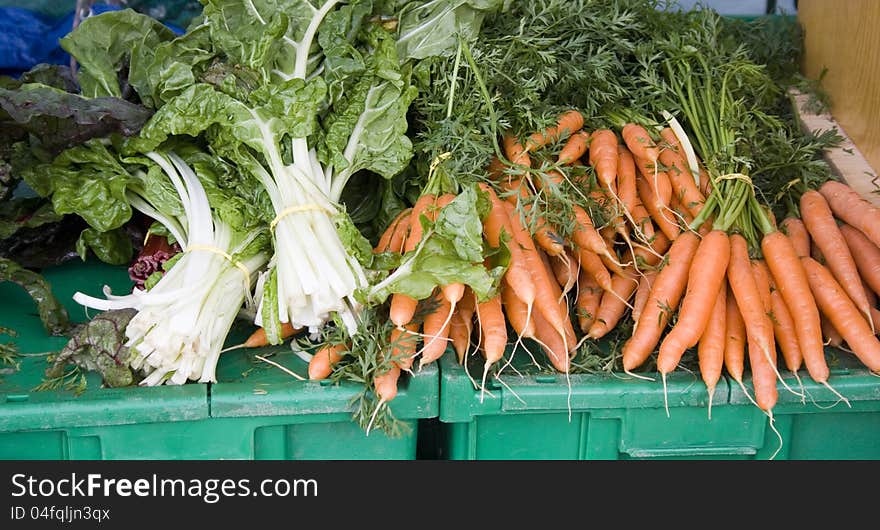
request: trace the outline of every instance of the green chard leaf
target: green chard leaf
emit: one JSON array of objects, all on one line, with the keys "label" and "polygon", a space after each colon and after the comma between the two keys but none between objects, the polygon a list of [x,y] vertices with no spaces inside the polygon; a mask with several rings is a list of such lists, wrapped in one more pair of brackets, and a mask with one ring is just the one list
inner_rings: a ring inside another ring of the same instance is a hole
[{"label": "green chard leaf", "polygon": [[507,2],[503,0],[431,0],[426,2],[416,1],[408,3],[401,11],[398,33],[397,46],[400,57],[406,59],[421,59],[454,53],[459,37],[470,40],[477,36],[486,14],[503,8]]},{"label": "green chard leaf", "polygon": [[49,381],[62,379],[67,368],[71,364],[81,368],[99,373],[105,385],[109,387],[123,387],[137,382],[134,374],[128,364],[130,350],[126,345],[125,327],[137,311],[133,309],[120,309],[103,312],[78,328],[76,332],[61,351],[51,359],[51,365],[46,369],[45,376]]},{"label": "green chard leaf", "polygon": [[115,133],[127,136],[137,134],[153,112],[143,106],[112,97],[87,98],[46,85],[30,82],[15,89],[0,88],[0,145],[11,145],[13,141],[22,140],[28,134],[34,135],[39,141],[42,148],[54,155],[66,148],[77,145],[92,138],[105,137]]},{"label": "green chard leaf", "polygon": [[51,335],[62,335],[69,330],[70,324],[67,311],[54,295],[48,282],[38,274],[22,267],[13,261],[5,258],[0,258],[0,281],[10,281],[18,284],[25,289],[37,305],[40,318],[46,331]]},{"label": "green chard leaf", "polygon": [[75,58],[80,66],[78,77],[83,96],[91,98],[106,96],[125,98],[124,88],[120,86],[119,71],[127,67],[129,83],[143,100],[150,101],[151,91],[148,68],[154,59],[154,54],[159,45],[174,38],[174,32],[153,18],[130,9],[104,13],[86,18],[76,29],[60,40],[61,47]]},{"label": "green chard leaf", "polygon": [[133,248],[131,240],[123,228],[119,228],[104,232],[99,231],[93,228],[86,228],[81,234],[76,243],[76,250],[80,257],[85,260],[90,249],[102,262],[114,265],[125,265],[130,262],[133,254]]},{"label": "green chard leaf", "polygon": [[39,194],[46,197],[51,195],[52,203],[56,212],[61,215],[74,213],[80,216],[92,227],[103,232],[120,227],[131,218],[132,211],[125,194],[127,186],[134,180],[127,170],[100,140],[94,139],[63,152],[50,163],[31,167],[23,172],[23,179]]},{"label": "green chard leaf", "polygon": [[348,177],[360,170],[368,170],[390,179],[405,168],[412,156],[412,143],[406,134],[408,125],[406,114],[410,104],[419,92],[410,82],[410,71],[406,68],[400,69],[397,53],[391,34],[376,25],[367,30],[373,50],[367,61],[367,71],[341,98],[324,124],[326,134],[319,148],[319,158],[325,163],[331,164],[340,175],[336,178],[340,184],[334,184],[336,199]]},{"label": "green chard leaf", "polygon": [[499,281],[509,262],[509,254],[505,254],[506,246],[489,259],[489,269],[484,262],[491,252],[483,243],[478,196],[484,193],[475,187],[465,187],[456,198],[439,212],[436,223],[432,223],[425,217],[421,218],[425,236],[416,250],[406,254],[395,271],[379,283],[372,287],[366,297],[368,301],[381,303],[394,292],[401,292],[420,300],[430,296],[435,287],[455,283],[464,283],[470,287],[481,302],[496,294]]}]

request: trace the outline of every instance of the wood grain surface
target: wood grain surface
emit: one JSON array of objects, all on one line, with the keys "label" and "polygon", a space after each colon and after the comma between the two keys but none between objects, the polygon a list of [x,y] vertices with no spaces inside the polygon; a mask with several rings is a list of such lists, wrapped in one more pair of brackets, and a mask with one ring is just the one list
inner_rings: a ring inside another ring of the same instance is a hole
[{"label": "wood grain surface", "polygon": [[867,161],[875,175],[880,171],[880,0],[800,0],[798,6],[798,19],[804,28],[805,50],[802,71],[810,79],[817,79],[825,67],[827,72],[821,84],[831,97],[831,113]]}]

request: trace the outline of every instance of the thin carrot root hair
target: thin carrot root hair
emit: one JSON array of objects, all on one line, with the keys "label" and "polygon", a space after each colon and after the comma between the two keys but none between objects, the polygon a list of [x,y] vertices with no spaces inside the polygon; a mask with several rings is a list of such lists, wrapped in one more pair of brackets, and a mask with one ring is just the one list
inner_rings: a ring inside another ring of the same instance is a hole
[{"label": "thin carrot root hair", "polygon": [[385,399],[380,399],[369,421],[365,431],[365,436],[368,436],[379,411],[386,403]]},{"label": "thin carrot root hair", "polygon": [[839,398],[839,401],[843,401],[849,408],[852,408],[851,404],[848,399],[841,394],[828,383],[827,381],[823,381],[821,384],[826,387]]},{"label": "thin carrot root hair", "polygon": [[781,450],[784,444],[784,440],[775,425],[775,419],[773,415],[772,410],[765,411],[769,418],[769,425],[771,429],[777,436],[779,440],[779,445],[774,453],[770,456],[769,460],[774,460],[775,458]]},{"label": "thin carrot root hair", "polygon": [[244,348],[246,347],[246,343],[241,343],[236,345],[235,345],[227,347],[228,348],[221,349],[220,354],[226,353],[226,352]]},{"label": "thin carrot root hair", "polygon": [[788,391],[797,396],[804,399],[803,393],[797,392],[786,383],[773,360],[767,347],[762,347],[761,349],[763,352],[765,357],[768,361],[772,367],[775,374],[777,378]]},{"label": "thin carrot root hair", "polygon": [[[441,337],[438,335],[429,336],[424,334],[419,334],[424,338],[431,338],[426,342],[423,341],[422,347],[415,352],[412,357],[414,358],[419,355],[438,338],[451,343],[452,339],[448,337]],[[456,305],[457,301],[450,301],[450,309],[446,318],[440,327],[440,331],[446,329],[450,324]],[[419,365],[419,372],[423,367],[423,362],[424,358],[421,358]]]},{"label": "thin carrot root hair", "polygon": [[[530,350],[525,345],[522,341],[523,337],[521,333],[517,333],[517,339],[514,344],[507,365],[508,365],[512,362],[513,356],[519,346],[522,346],[529,356],[536,367],[540,368],[539,364]],[[527,304],[527,310],[525,327],[527,327],[531,320],[533,304]],[[534,340],[543,346],[541,342],[534,337],[529,337]]]},{"label": "thin carrot root hair", "polygon": [[664,403],[664,408],[668,419],[670,416],[668,404],[668,394],[667,390],[666,373],[661,371],[661,377],[663,389]]},{"label": "thin carrot root hair", "polygon": [[500,376],[501,375],[496,375],[496,380],[502,385],[518,400],[524,404],[528,403],[520,397]]},{"label": "thin carrot root hair", "polygon": [[805,404],[806,402],[805,388],[803,384],[803,382],[796,371],[792,370],[791,372],[794,377],[796,380],[801,391],[802,399],[802,403]]},{"label": "thin carrot root hair", "polygon": [[625,369],[624,368],[624,373],[632,377],[648,381],[655,381],[655,379],[651,377],[647,376],[640,375]]},{"label": "thin carrot root hair", "polygon": [[742,380],[743,379],[737,379],[736,381],[739,385],[741,389],[748,399],[750,400],[752,404],[760,409],[760,407],[755,400],[748,392]]},{"label": "thin carrot root hair", "polygon": [[486,389],[485,386],[487,375],[492,363],[491,364],[487,359],[484,364],[483,372],[480,387],[481,391],[480,396],[480,403],[482,404],[484,400],[485,392]]},{"label": "thin carrot root hair", "polygon": [[[539,363],[537,362],[536,358],[532,352],[524,343],[521,344],[522,347],[526,352],[529,356],[532,362],[535,366],[539,368],[541,367]],[[534,338],[531,339],[543,346],[543,345],[538,339]]]},{"label": "thin carrot root hair", "polygon": [[708,400],[708,409],[707,411],[708,421],[711,421],[712,417],[711,416],[712,407],[714,394],[716,389],[716,385],[712,385],[710,388],[707,384]]}]

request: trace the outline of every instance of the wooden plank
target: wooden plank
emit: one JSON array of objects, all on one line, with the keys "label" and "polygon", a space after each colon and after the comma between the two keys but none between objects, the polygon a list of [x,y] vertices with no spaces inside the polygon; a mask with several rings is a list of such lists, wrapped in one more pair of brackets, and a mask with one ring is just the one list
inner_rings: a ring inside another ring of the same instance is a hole
[{"label": "wooden plank", "polygon": [[880,33],[880,0],[801,0],[798,5],[798,19],[804,29],[804,52],[802,71],[809,79],[818,79],[823,69],[827,68],[827,73],[821,83],[831,99],[831,111],[837,122],[845,129],[852,140],[860,149],[864,157],[875,170],[880,170],[880,102]]},{"label": "wooden plank", "polygon": [[808,132],[835,129],[845,139],[838,148],[826,150],[824,157],[831,167],[833,172],[837,175],[851,187],[875,205],[880,207],[880,181],[877,177],[878,174],[843,128],[830,113],[816,114],[808,109],[809,96],[792,89],[789,94],[795,107],[802,128]]}]

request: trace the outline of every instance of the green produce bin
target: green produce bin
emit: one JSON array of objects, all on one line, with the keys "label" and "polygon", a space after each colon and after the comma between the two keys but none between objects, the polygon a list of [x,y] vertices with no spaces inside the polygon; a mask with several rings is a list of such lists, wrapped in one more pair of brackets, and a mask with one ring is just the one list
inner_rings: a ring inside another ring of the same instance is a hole
[{"label": "green produce bin", "polygon": [[[64,337],[48,337],[37,316],[36,305],[16,283],[0,283],[0,326],[17,330],[17,337],[0,336],[3,342],[14,341],[22,354],[17,368],[0,365],[0,459],[78,459],[101,460],[126,459],[390,459],[407,460],[416,459],[418,424],[422,418],[435,418],[439,411],[439,373],[436,363],[411,376],[402,376],[398,396],[390,404],[393,414],[402,422],[400,436],[389,436],[376,429],[367,434],[352,420],[353,400],[362,388],[360,384],[300,381],[254,356],[260,354],[305,376],[308,366],[285,345],[255,350],[235,350],[222,354],[217,370],[218,384],[190,383],[178,386],[102,388],[99,375],[88,373],[86,390],[78,394],[71,390],[36,391],[46,367],[46,354],[60,350],[68,340]],[[43,272],[57,297],[65,304],[73,321],[87,321],[87,312],[70,298],[76,290],[99,297],[104,283],[120,294],[132,288],[125,269],[91,261],[70,263]],[[229,336],[228,345],[240,343],[253,328],[240,321]]]},{"label": "green produce bin", "polygon": [[567,380],[564,374],[529,374],[520,366],[521,377],[510,370],[502,377],[503,385],[496,381],[487,382],[487,392],[477,389],[464,369],[448,354],[441,361],[441,402],[440,419],[443,442],[442,457],[450,459],[479,460],[559,459],[574,460],[649,458],[745,458],[755,451],[738,425],[740,411],[731,417],[732,408],[724,406],[730,393],[727,380],[720,380],[713,399],[712,420],[708,418],[708,393],[697,376],[682,372],[672,373],[667,379],[669,414],[667,418],[661,383],[602,374],[572,374]]},{"label": "green produce bin", "polygon": [[[826,354],[831,372],[828,383],[849,401],[849,406],[828,388],[812,381],[804,368],[797,373],[803,385],[804,401],[779,383],[778,388],[778,404],[773,408],[774,423],[778,436],[770,427],[767,416],[754,406],[737,383],[731,380],[730,407],[740,411],[742,431],[750,433],[757,458],[767,458],[775,452],[777,460],[880,460],[880,377],[874,375],[851,354],[837,349],[827,348]],[[791,389],[802,392],[798,382],[790,373],[782,372],[783,378]],[[743,384],[752,397],[753,390],[747,373]]]},{"label": "green produce bin", "polygon": [[570,375],[570,390],[564,374],[518,375],[509,370],[502,383],[491,382],[483,396],[452,355],[441,359],[441,398],[439,422],[440,458],[459,460],[507,460],[726,459],[767,459],[776,452],[775,459],[820,458],[880,458],[880,379],[859,368],[836,368],[831,378],[835,388],[851,400],[852,408],[836,401],[830,391],[804,381],[805,387],[816,402],[803,404],[780,385],[779,405],[774,410],[776,427],[785,441],[779,451],[779,439],[769,427],[768,417],[748,401],[738,384],[723,377],[714,395],[711,420],[708,416],[708,394],[698,375],[679,370],[667,377],[669,416],[664,407],[662,382],[601,374]]},{"label": "green produce bin", "polygon": [[435,362],[411,375],[401,374],[398,395],[389,404],[391,412],[400,422],[398,435],[389,435],[374,428],[368,433],[352,419],[353,401],[364,389],[359,382],[301,381],[277,367],[254,356],[258,355],[307,378],[307,363],[292,352],[288,345],[250,351],[231,351],[225,354],[218,368],[217,383],[211,385],[210,396],[212,422],[226,426],[226,445],[219,457],[245,459],[346,460],[416,460],[419,425],[421,421],[436,417],[439,412],[439,371]]},{"label": "green produce bin", "polygon": [[[4,335],[0,340],[15,342],[21,354],[17,368],[0,365],[0,459],[95,460],[128,459],[194,459],[211,457],[222,439],[209,420],[207,385],[192,385],[155,387],[102,388],[98,374],[88,374],[86,390],[78,394],[72,390],[33,390],[43,380],[47,354],[60,350],[68,342],[65,337],[47,336],[37,315],[36,305],[19,285],[4,281],[0,286],[0,325],[15,330],[19,335],[10,338]],[[110,285],[115,293],[127,292],[132,287],[126,269],[92,261],[85,263],[75,261],[44,271],[44,277],[50,282],[53,292],[65,306],[73,322],[87,321],[87,311],[71,299],[76,290],[99,297],[104,284]]]}]

